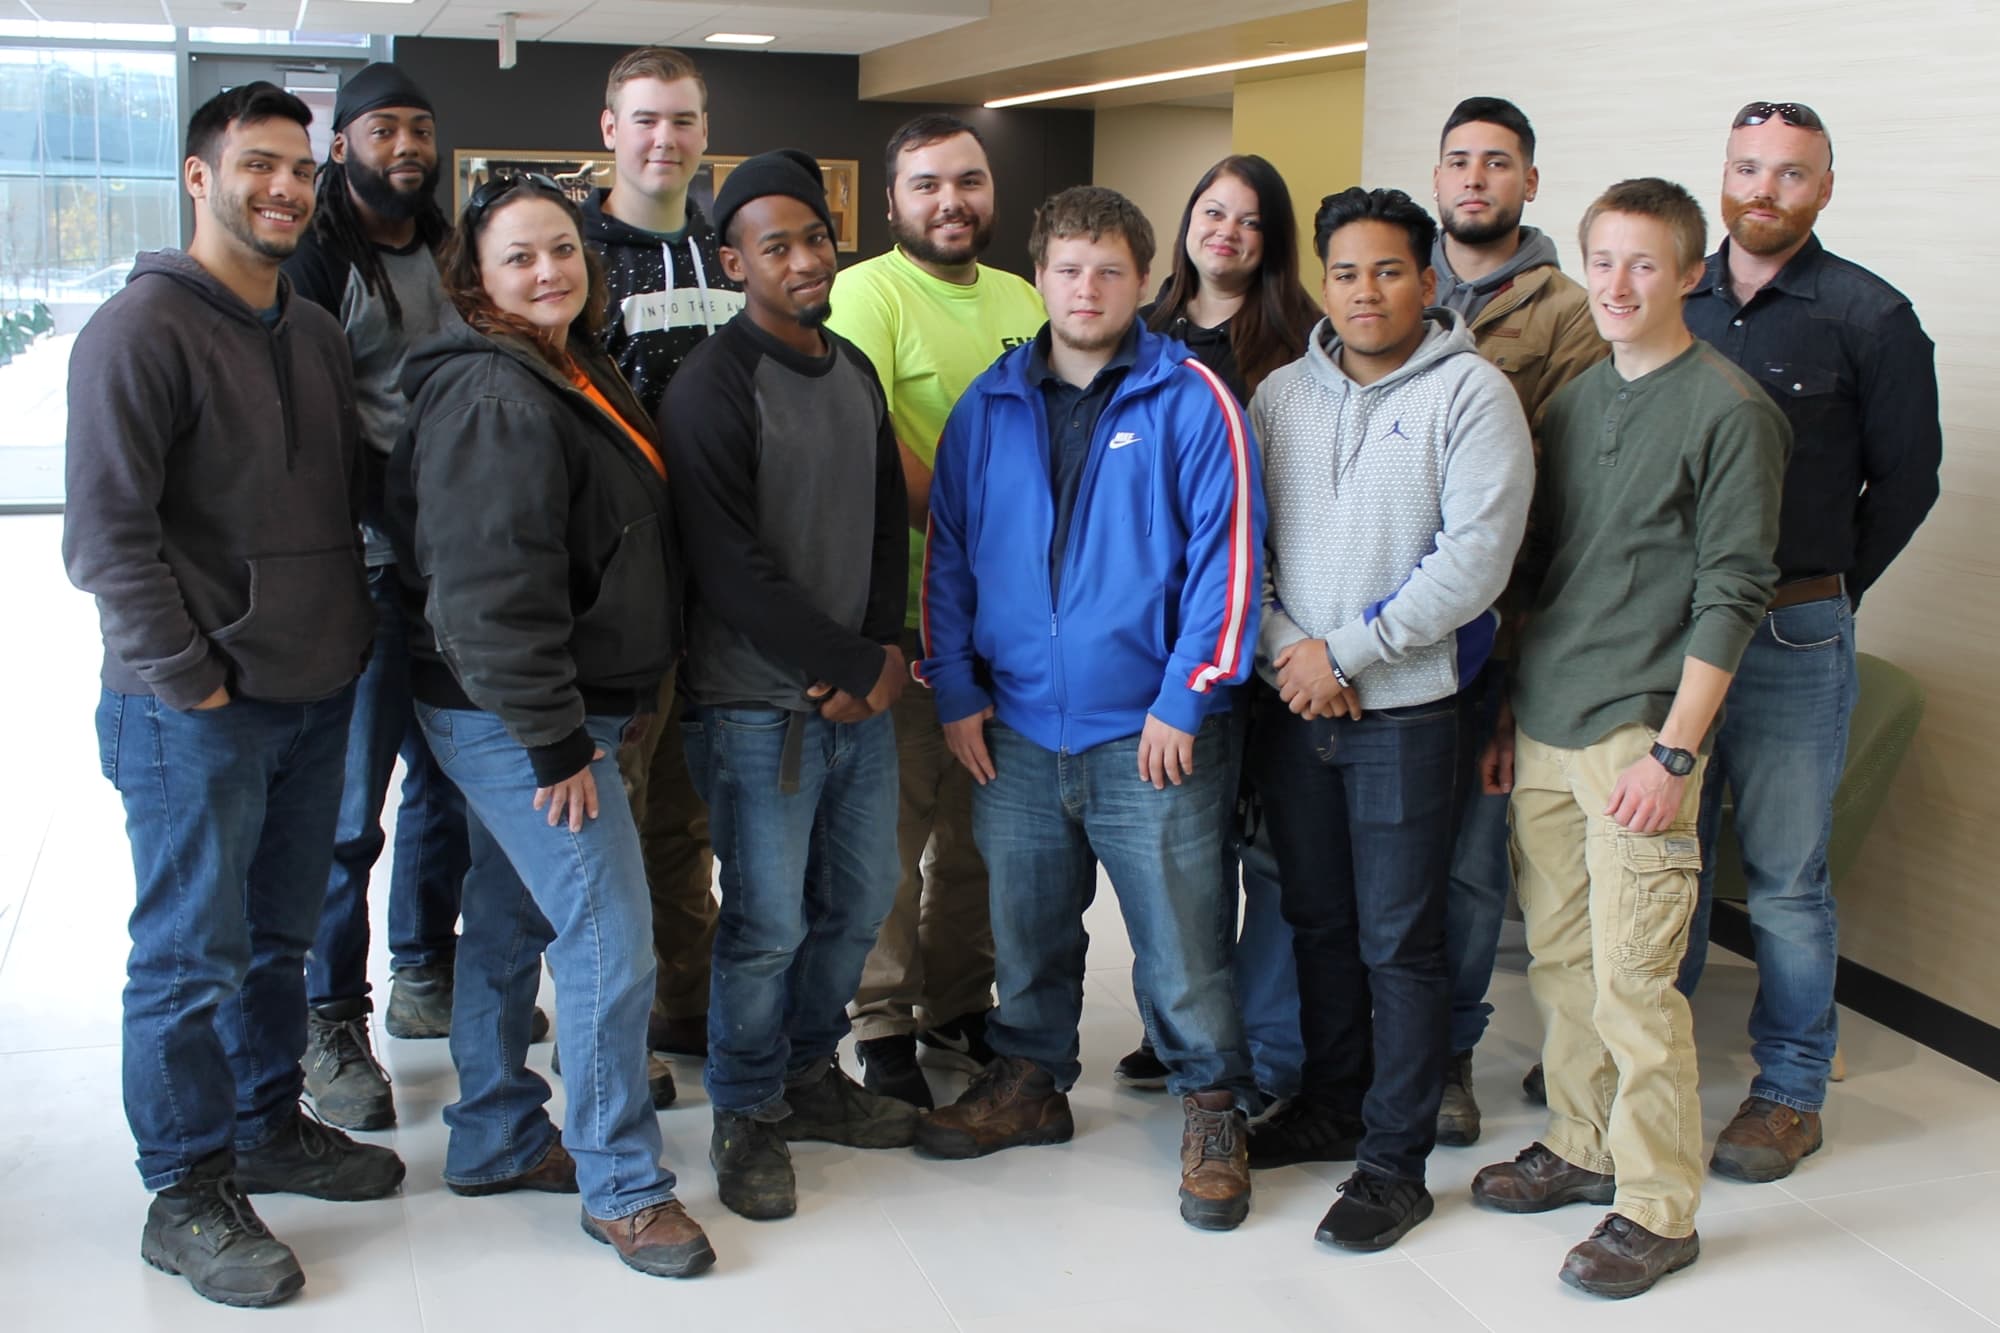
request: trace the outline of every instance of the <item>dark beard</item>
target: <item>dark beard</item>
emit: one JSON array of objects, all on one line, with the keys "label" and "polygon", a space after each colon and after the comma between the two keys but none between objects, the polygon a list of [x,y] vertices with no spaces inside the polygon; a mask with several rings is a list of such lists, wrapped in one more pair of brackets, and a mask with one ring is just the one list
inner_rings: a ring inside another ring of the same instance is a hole
[{"label": "dark beard", "polygon": [[801,326],[808,329],[817,329],[822,327],[831,316],[832,310],[830,302],[823,302],[816,306],[797,311],[794,317]]},{"label": "dark beard", "polygon": [[1443,229],[1452,239],[1469,246],[1479,246],[1498,240],[1516,231],[1520,225],[1522,213],[1518,208],[1510,212],[1492,211],[1484,221],[1473,222],[1460,219],[1454,211],[1441,209],[1445,216],[1442,222]]},{"label": "dark beard", "polygon": [[258,234],[251,219],[252,211],[246,195],[224,195],[217,197],[214,214],[226,229],[241,242],[261,257],[281,261],[291,256],[299,242],[295,237],[288,242],[269,239]]},{"label": "dark beard", "polygon": [[[1726,229],[1734,242],[1748,253],[1761,256],[1779,254],[1805,238],[1811,232],[1819,209],[1810,205],[1792,209],[1784,209],[1766,196],[1738,202],[1725,196],[1722,202],[1722,211]],[[1777,221],[1767,222],[1745,220],[1743,215],[1753,206],[1778,213]]]},{"label": "dark beard", "polygon": [[992,219],[976,224],[971,239],[959,249],[948,249],[931,240],[927,228],[911,226],[898,216],[891,216],[890,223],[892,240],[914,259],[942,267],[953,267],[971,262],[986,250],[992,241],[994,226]]},{"label": "dark beard", "polygon": [[417,217],[432,199],[439,181],[441,168],[433,166],[425,175],[419,189],[405,191],[392,184],[385,173],[378,173],[350,158],[344,165],[349,186],[357,197],[376,215],[388,221],[406,221]]}]

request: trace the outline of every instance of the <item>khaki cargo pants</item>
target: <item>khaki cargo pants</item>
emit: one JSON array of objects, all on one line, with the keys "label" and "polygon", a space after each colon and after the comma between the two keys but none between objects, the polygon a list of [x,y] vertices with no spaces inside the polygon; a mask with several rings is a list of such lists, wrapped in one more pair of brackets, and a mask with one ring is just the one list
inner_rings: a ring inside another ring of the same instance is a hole
[{"label": "khaki cargo pants", "polygon": [[1658,836],[1629,833],[1603,815],[1619,773],[1649,752],[1655,733],[1631,723],[1584,749],[1560,749],[1517,734],[1514,787],[1510,805],[1511,848],[1517,891],[1532,957],[1527,976],[1546,1031],[1543,1058],[1550,1114],[1544,1145],[1573,1165],[1617,1177],[1614,1210],[1660,1236],[1679,1238],[1692,1233],[1704,1173],[1692,1012],[1675,985],[1696,901],[1700,857],[1696,820],[1706,756],[1688,778],[1673,826]]}]

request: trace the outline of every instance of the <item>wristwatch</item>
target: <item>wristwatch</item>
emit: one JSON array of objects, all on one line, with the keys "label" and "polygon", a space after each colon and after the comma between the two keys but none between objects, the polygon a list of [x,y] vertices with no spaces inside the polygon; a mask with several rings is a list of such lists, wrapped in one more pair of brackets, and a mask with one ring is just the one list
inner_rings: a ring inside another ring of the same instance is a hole
[{"label": "wristwatch", "polygon": [[1688,750],[1669,747],[1656,742],[1651,747],[1650,755],[1674,777],[1685,777],[1692,772],[1696,764],[1696,756]]},{"label": "wristwatch", "polygon": [[1330,643],[1327,644],[1327,659],[1337,685],[1343,689],[1351,689],[1353,684],[1334,657]]}]

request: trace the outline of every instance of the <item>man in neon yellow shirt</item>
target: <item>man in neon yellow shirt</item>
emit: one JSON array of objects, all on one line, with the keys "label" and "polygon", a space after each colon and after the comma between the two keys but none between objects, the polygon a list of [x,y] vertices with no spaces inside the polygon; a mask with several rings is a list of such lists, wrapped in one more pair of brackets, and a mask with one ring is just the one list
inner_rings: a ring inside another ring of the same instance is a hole
[{"label": "man in neon yellow shirt", "polygon": [[[976,262],[992,238],[995,193],[984,142],[972,125],[948,115],[926,113],[900,128],[887,145],[889,221],[896,244],[886,253],[842,272],[828,327],[866,352],[880,379],[901,451],[909,498],[911,599],[903,649],[909,661],[921,656],[916,636],[931,474],[937,442],[957,398],[1009,347],[1032,340],[1047,319],[1042,299],[1026,280]],[[915,1058],[919,1039],[939,1062],[976,1070],[991,1058],[984,1031],[994,973],[986,872],[972,837],[970,776],[946,750],[931,691],[913,683],[893,709],[902,780],[898,835],[902,872],[897,898],[867,963],[851,1015],[867,1088],[930,1108],[933,1096]]]}]

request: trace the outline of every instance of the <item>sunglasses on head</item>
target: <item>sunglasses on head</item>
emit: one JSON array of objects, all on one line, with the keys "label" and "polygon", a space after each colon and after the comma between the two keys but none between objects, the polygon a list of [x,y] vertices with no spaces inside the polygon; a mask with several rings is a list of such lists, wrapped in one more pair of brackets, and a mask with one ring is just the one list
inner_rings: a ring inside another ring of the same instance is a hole
[{"label": "sunglasses on head", "polygon": [[1760,101],[1747,104],[1737,113],[1732,123],[1732,128],[1758,126],[1776,117],[1788,125],[1811,131],[1825,132],[1824,124],[1816,112],[1806,105],[1792,102],[1777,102]]},{"label": "sunglasses on head", "polygon": [[553,178],[540,172],[510,172],[495,175],[477,188],[468,199],[463,220],[466,227],[475,227],[484,214],[508,194],[524,184],[538,190],[566,198],[565,192]]}]

